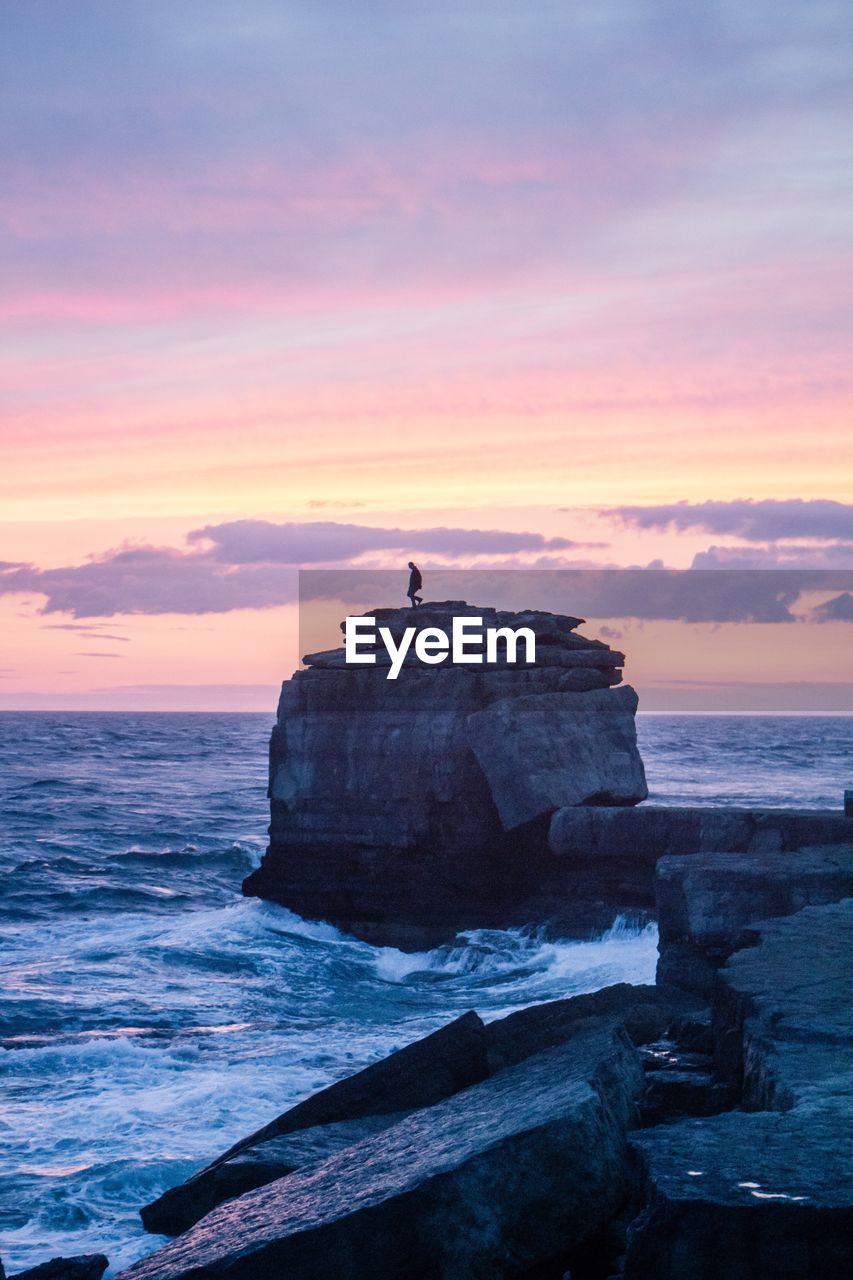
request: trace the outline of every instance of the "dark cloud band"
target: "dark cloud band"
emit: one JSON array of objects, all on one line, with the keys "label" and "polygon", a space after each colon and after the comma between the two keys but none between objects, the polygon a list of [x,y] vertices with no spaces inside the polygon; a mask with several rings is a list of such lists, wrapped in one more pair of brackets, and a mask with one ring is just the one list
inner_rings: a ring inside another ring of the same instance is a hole
[{"label": "dark cloud band", "polygon": [[788,539],[813,539],[853,543],[853,505],[831,500],[744,500],[733,501],[681,502],[674,504],[601,508],[599,513],[634,528],[648,530],[702,531],[715,535],[733,535],[748,541],[766,542]]}]

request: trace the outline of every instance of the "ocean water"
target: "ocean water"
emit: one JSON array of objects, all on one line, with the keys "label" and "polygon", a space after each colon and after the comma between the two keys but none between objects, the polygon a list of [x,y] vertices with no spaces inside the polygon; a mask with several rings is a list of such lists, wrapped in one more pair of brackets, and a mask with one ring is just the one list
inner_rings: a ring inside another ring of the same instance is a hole
[{"label": "ocean water", "polygon": [[[141,1230],[137,1209],[250,1131],[302,1097],[473,1007],[488,1020],[536,1001],[599,988],[615,981],[652,981],[656,957],[655,929],[634,930],[618,920],[604,937],[580,943],[546,941],[536,930],[473,931],[454,945],[414,956],[353,941],[323,922],[307,922],[282,909],[240,896],[240,882],[262,855],[266,823],[266,748],[271,718],[255,715],[1,713],[0,726],[0,1252],[10,1272],[59,1255],[104,1250],[115,1272],[161,1243]],[[653,799],[661,803],[762,804],[836,806],[853,773],[853,719],[837,717],[644,716],[638,724]]]}]

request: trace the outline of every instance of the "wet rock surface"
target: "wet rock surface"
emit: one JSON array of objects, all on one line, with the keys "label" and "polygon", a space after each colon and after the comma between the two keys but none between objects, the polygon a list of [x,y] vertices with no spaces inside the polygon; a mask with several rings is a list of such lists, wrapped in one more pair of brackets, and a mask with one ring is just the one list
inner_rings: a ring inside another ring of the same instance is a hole
[{"label": "wet rock surface", "polygon": [[299,1171],[216,1209],[183,1236],[122,1274],[142,1280],[162,1280],[219,1275],[265,1280],[288,1270],[306,1280],[340,1276],[358,1280],[382,1276],[441,1277],[515,1274],[574,1245],[607,1222],[622,1202],[627,1188],[626,1129],[633,1119],[643,1077],[638,1055],[623,1031],[586,1025],[568,1043],[546,1050],[304,1171]]},{"label": "wet rock surface", "polygon": [[206,1168],[141,1210],[143,1224],[148,1231],[169,1235],[179,1234],[224,1200],[267,1183],[316,1159],[388,1127],[387,1115],[396,1120],[409,1111],[432,1104],[488,1077],[486,1028],[476,1013],[470,1012],[441,1029],[313,1095],[236,1144]]},{"label": "wet rock surface", "polygon": [[713,1002],[714,1072],[719,1085],[741,1100],[739,1108],[719,1115],[657,1125],[632,1135],[632,1146],[641,1158],[647,1207],[629,1228],[624,1273],[627,1280],[711,1280],[723,1275],[738,1280],[794,1280],[817,1275],[835,1280],[848,1275],[853,1232],[853,1069],[853,899],[805,908],[787,917],[752,924],[752,944],[734,953],[717,975]]},{"label": "wet rock surface", "polygon": [[733,952],[757,940],[752,924],[757,920],[790,915],[809,905],[829,904],[853,893],[853,843],[804,849],[786,853],[698,853],[690,857],[666,856],[657,861],[655,890],[660,937],[659,982],[678,985],[708,996],[712,991],[717,970]]},{"label": "wet rock surface", "polygon": [[642,1157],[649,1206],[629,1228],[624,1280],[790,1280],[842,1280],[849,1275],[850,1248],[853,1237],[850,1179],[853,1154],[835,1118],[784,1113],[729,1113],[663,1125],[632,1134],[632,1144]]},{"label": "wet rock surface", "polygon": [[[9,1276],[9,1280],[100,1280],[108,1265],[108,1259],[102,1254],[78,1255],[71,1258],[55,1258],[43,1264]],[[0,1264],[0,1280],[3,1276],[2,1264]]]},{"label": "wet rock surface", "polygon": [[180,1234],[221,1203],[323,1159],[391,1127],[415,1109],[421,1109],[551,1048],[567,1043],[591,1025],[625,1028],[633,1044],[640,1044],[653,1038],[694,1005],[689,997],[665,993],[657,988],[620,984],[589,994],[536,1005],[486,1025],[472,1012],[429,1036],[306,1099],[233,1147],[201,1171],[140,1211],[147,1230],[169,1235]]},{"label": "wet rock surface", "polygon": [[[208,1276],[271,1278],[286,1272],[311,1277],[510,1277],[550,1280],[567,1272],[591,1279],[619,1273],[629,1280],[777,1280],[846,1276],[853,1229],[853,1152],[850,1141],[853,1028],[853,901],[843,900],[748,924],[747,940],[716,973],[709,1011],[696,991],[624,985],[528,1008],[484,1026],[474,1014],[300,1104],[228,1152],[205,1171],[218,1196],[229,1193],[216,1179],[224,1166],[299,1166],[212,1209],[169,1246],[127,1271],[128,1280],[186,1280]],[[410,1111],[375,1113],[384,1100],[407,1098],[443,1040],[479,1079],[465,1085],[463,1069],[441,1087],[456,1091]],[[729,918],[740,928],[740,893],[725,876],[684,882],[686,928]],[[816,862],[801,891],[837,891],[840,881],[820,881]],[[845,865],[846,850],[829,850],[833,866]],[[786,910],[797,899],[783,895],[772,900]]]}]

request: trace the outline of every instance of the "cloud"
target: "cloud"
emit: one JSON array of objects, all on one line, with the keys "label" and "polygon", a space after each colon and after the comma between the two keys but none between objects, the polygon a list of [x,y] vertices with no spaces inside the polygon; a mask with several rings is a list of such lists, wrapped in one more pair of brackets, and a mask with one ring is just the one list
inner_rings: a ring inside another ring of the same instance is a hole
[{"label": "cloud", "polygon": [[46,623],[41,625],[43,630],[59,630],[71,632],[85,638],[105,640],[126,643],[130,643],[130,637],[120,635],[95,629],[88,624],[80,623]]},{"label": "cloud", "polygon": [[[853,587],[853,574],[826,568],[820,560],[808,567],[780,567],[774,558],[760,570],[728,562],[729,549],[710,549],[701,568],[672,571],[655,562],[645,568],[600,567],[559,555],[559,549],[585,545],[528,532],[442,528],[409,530],[328,522],[285,523],[245,520],[203,527],[189,534],[189,548],[125,546],[79,564],[47,569],[13,563],[0,570],[0,593],[43,595],[42,615],[65,614],[81,619],[140,614],[196,615],[271,608],[302,600],[339,600],[364,606],[399,598],[405,559],[415,556],[425,569],[431,598],[465,598],[511,608],[556,608],[595,619],[666,619],[702,623],[743,622],[790,623],[805,615],[794,608],[805,591],[840,594]],[[50,623],[85,638],[109,638],[96,624]],[[359,560],[366,556],[399,558],[399,569],[360,567]],[[449,567],[445,560],[487,557],[490,563],[473,569]],[[323,566],[296,574],[299,564]],[[760,561],[763,548],[748,552]],[[430,563],[430,556],[442,557],[446,563]]]},{"label": "cloud", "polygon": [[309,508],[314,509],[344,508],[348,509],[366,507],[366,503],[359,501],[323,500],[310,500],[307,504]]},{"label": "cloud", "polygon": [[280,563],[294,566],[338,562],[372,551],[398,551],[406,556],[427,553],[451,556],[511,554],[530,551],[564,550],[597,544],[578,543],[566,538],[546,538],[538,533],[434,527],[414,530],[366,526],[335,522],[275,523],[258,520],[241,520],[203,527],[188,534],[189,543],[212,543],[206,554],[227,564]]},{"label": "cloud", "polygon": [[756,570],[789,569],[842,570],[853,567],[853,541],[821,545],[781,544],[759,547],[727,547],[713,546],[695,555],[691,565],[691,569],[743,569]]},{"label": "cloud", "polygon": [[650,530],[702,530],[712,534],[737,536],[745,540],[761,542],[795,539],[842,540],[853,546],[853,505],[832,500],[761,500],[744,499],[732,501],[681,502],[673,504],[599,508],[599,514],[635,528]]},{"label": "cloud", "polygon": [[277,565],[244,566],[236,568],[175,549],[144,547],[117,550],[79,565],[43,570],[31,565],[0,574],[0,593],[32,593],[46,596],[43,614],[66,613],[76,618],[101,618],[124,614],[198,614],[227,612],[239,609],[271,607],[296,600],[298,578],[294,569]]},{"label": "cloud", "polygon": [[[429,598],[461,598],[506,609],[537,608],[558,610],[594,620],[634,619],[716,624],[745,622],[750,623],[792,624],[809,618],[808,610],[797,611],[798,600],[809,591],[837,592],[853,585],[853,571],[847,573],[812,570],[673,570],[660,568],[532,569],[517,567],[513,569],[432,569],[424,579]],[[341,600],[356,610],[397,598],[399,574],[385,570],[321,570],[303,572],[299,583],[304,607],[312,601]]]},{"label": "cloud", "polygon": [[510,553],[574,547],[571,540],[510,531],[450,529],[403,530],[327,522],[285,523],[245,520],[204,527],[189,534],[192,550],[147,546],[123,547],[77,565],[48,569],[12,563],[0,568],[0,593],[32,593],[46,596],[43,614],[66,613],[75,618],[101,618],[131,614],[201,614],[280,606],[297,600],[297,568],[304,563],[341,563],[370,551],[398,551],[406,557],[423,552],[451,556]]},{"label": "cloud", "polygon": [[[713,231],[724,236],[731,222],[745,223],[781,173],[790,181],[772,224],[788,234],[787,203],[823,198],[837,160],[832,127],[844,138],[846,18],[794,0],[757,0],[737,13],[669,0],[578,0],[572,5],[521,6],[511,0],[464,6],[440,0],[428,6],[347,5],[331,0],[285,6],[266,0],[243,0],[239,7],[189,0],[179,5],[123,5],[55,0],[52,24],[29,4],[4,5],[7,187],[5,218],[18,242],[6,265],[24,292],[95,303],[105,290],[132,301],[156,283],[189,296],[222,284],[226,295],[253,281],[280,295],[301,283],[379,278],[392,288],[413,279],[457,279],[487,265],[504,275],[581,255],[585,241],[675,194],[680,208],[699,196],[716,212],[735,194],[738,218],[719,217]],[[818,116],[823,138],[819,176],[792,181],[790,115]],[[696,181],[721,146],[764,125],[776,144],[758,167],[739,154],[731,172]],[[664,216],[661,234],[672,244],[672,218]]]}]

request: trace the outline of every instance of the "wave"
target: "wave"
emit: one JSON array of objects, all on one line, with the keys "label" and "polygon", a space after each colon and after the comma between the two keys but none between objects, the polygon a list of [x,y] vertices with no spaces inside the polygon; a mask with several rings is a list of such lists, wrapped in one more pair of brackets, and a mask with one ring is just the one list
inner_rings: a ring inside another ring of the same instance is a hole
[{"label": "wave", "polygon": [[[544,929],[468,930],[448,945],[413,954],[360,942],[326,922],[304,920],[280,907],[239,897],[240,880],[259,861],[268,814],[264,753],[269,726],[266,717],[94,716],[19,716],[0,742],[0,862],[6,874],[0,928],[6,990],[0,1047],[0,1084],[9,1098],[0,1163],[0,1199],[7,1269],[19,1270],[55,1255],[105,1250],[117,1270],[157,1247],[138,1222],[138,1208],[289,1105],[473,1008],[488,1021],[538,1001],[562,998],[620,981],[651,982],[656,962],[656,930],[621,917],[601,936],[577,942],[551,938]],[[837,804],[853,762],[853,721],[641,717],[638,727],[651,788],[666,803]]]},{"label": "wave", "polygon": [[385,983],[448,980],[463,977],[474,980],[475,987],[513,984],[524,988],[531,1001],[542,997],[543,988],[557,995],[564,984],[572,994],[606,985],[610,981],[653,982],[656,959],[657,930],[654,924],[638,925],[626,916],[619,916],[607,931],[585,942],[554,939],[545,928],[481,929],[462,932],[455,943],[420,953],[404,953],[392,948],[378,949],[374,961],[377,976]]}]

